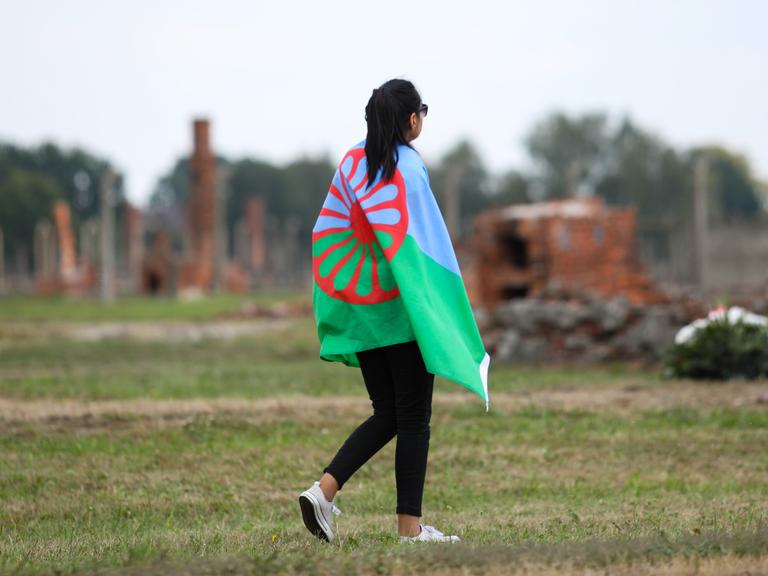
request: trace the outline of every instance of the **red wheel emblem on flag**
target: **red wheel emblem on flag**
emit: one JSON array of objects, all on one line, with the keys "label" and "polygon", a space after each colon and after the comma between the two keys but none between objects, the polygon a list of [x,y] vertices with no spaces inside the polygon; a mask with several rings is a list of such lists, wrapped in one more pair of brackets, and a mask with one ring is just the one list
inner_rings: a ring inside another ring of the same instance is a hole
[{"label": "red wheel emblem on flag", "polygon": [[401,246],[408,228],[408,219],[405,184],[401,174],[397,169],[392,180],[378,183],[368,190],[364,148],[351,151],[343,158],[320,213],[312,235],[313,257],[313,273],[316,284],[329,296],[354,304],[369,304],[387,301],[400,295],[387,263],[394,256]]}]

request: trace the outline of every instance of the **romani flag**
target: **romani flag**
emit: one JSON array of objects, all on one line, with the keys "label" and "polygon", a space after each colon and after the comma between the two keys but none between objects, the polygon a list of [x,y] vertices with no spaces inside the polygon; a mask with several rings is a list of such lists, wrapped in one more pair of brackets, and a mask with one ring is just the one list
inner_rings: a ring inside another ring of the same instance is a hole
[{"label": "romani flag", "polygon": [[381,182],[381,169],[372,186],[367,186],[365,142],[361,142],[345,154],[336,171],[312,234],[314,312],[321,346],[320,357],[327,361],[336,361],[359,368],[356,352],[413,340],[417,341],[428,371],[463,385],[479,395],[488,404],[487,374],[490,358],[484,348],[474,317],[447,229],[429,184],[427,169],[418,153],[408,146],[399,145],[397,168],[391,181]]}]

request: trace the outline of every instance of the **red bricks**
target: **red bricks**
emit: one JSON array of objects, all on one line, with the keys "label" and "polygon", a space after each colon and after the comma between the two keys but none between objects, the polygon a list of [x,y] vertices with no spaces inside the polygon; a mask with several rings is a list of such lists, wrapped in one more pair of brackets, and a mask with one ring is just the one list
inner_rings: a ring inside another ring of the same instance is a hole
[{"label": "red bricks", "polygon": [[575,198],[497,208],[479,214],[475,219],[475,235],[471,244],[474,277],[466,283],[472,287],[473,302],[492,308],[500,301],[518,297],[535,296],[554,280],[568,286],[577,286],[607,296],[625,294],[635,303],[667,302],[666,296],[656,289],[645,273],[635,251],[635,208],[607,208],[600,198]]},{"label": "red bricks", "polygon": [[187,201],[186,212],[187,239],[188,243],[185,247],[184,262],[180,272],[178,289],[182,290],[188,288],[210,289],[212,285],[215,252],[214,247],[215,212],[216,206],[216,162],[210,147],[209,136],[209,124],[207,120],[198,119],[194,121],[193,129],[194,137],[193,153],[190,159],[190,196]]},{"label": "red bricks", "polygon": [[151,248],[144,256],[142,264],[141,283],[141,290],[146,293],[153,294],[170,294],[172,290],[172,252],[171,239],[167,230],[161,229],[156,234]]}]

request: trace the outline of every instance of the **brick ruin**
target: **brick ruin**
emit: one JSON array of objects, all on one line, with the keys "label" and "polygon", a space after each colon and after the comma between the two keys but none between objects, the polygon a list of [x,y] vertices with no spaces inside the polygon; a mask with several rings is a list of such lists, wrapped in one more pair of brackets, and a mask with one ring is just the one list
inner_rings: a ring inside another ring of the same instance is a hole
[{"label": "brick ruin", "polygon": [[[501,302],[536,297],[553,284],[587,290],[606,298],[624,294],[634,304],[666,303],[668,297],[654,285],[637,256],[635,242],[636,209],[607,207],[601,198],[573,198],[495,208],[478,214],[474,220],[474,234],[469,242],[457,247],[472,304],[492,311]],[[244,292],[266,279],[276,266],[275,254],[267,252],[267,237],[278,240],[268,226],[266,206],[261,196],[246,198],[233,236],[235,259],[230,262],[225,245],[227,237],[223,215],[217,213],[223,203],[219,196],[216,160],[210,144],[210,123],[202,118],[193,122],[193,147],[190,159],[190,194],[184,209],[184,239],[181,257],[174,254],[171,232],[161,227],[153,236],[152,244],[145,249],[143,215],[140,209],[129,205],[125,211],[121,252],[124,276],[123,291],[172,294],[190,290],[206,293],[219,289]],[[79,259],[75,246],[68,205],[60,201],[54,209],[55,231],[49,222],[41,222],[35,238],[40,264],[38,272],[38,291],[45,292],[69,291],[88,292],[97,287],[99,262],[98,222],[85,222],[81,230]],[[287,233],[272,245],[281,261],[289,262],[285,239],[297,236]]]},{"label": "brick ruin", "polygon": [[72,228],[70,207],[66,202],[59,200],[53,204],[53,225],[47,220],[40,221],[36,227],[34,253],[36,265],[35,291],[41,294],[64,293],[69,294],[84,294],[96,285],[96,278],[82,254],[83,246],[79,258]]},{"label": "brick ruin", "polygon": [[170,235],[167,230],[161,229],[155,235],[151,246],[144,255],[141,266],[141,275],[140,290],[144,293],[154,295],[162,294],[167,295],[172,294],[175,288],[174,283],[174,264],[172,256],[172,244]]},{"label": "brick ruin", "polygon": [[629,360],[642,363],[657,363],[670,345],[678,328],[707,311],[703,303],[686,295],[669,294],[654,284],[637,254],[635,236],[636,214],[634,207],[616,208],[606,206],[600,197],[566,199],[496,208],[477,215],[474,221],[474,236],[462,252],[469,258],[465,281],[489,352],[498,362],[591,363],[612,360]]},{"label": "brick ruin", "polygon": [[184,254],[178,282],[178,289],[198,288],[204,290],[211,289],[213,282],[215,247],[216,188],[217,184],[216,161],[211,149],[209,140],[210,126],[207,120],[194,120],[193,129],[194,143],[189,165],[190,173],[190,194],[185,209]]},{"label": "brick ruin", "polygon": [[474,236],[469,246],[472,260],[467,284],[474,303],[487,308],[493,308],[503,301],[536,296],[552,283],[582,288],[607,297],[623,294],[633,303],[659,303],[668,301],[666,295],[655,287],[636,254],[635,241],[636,212],[634,207],[608,208],[600,197],[572,198],[528,204],[520,204],[488,210],[476,216],[474,223]]},{"label": "brick ruin", "polygon": [[69,205],[62,201],[57,201],[53,208],[54,220],[56,224],[56,228],[59,248],[59,275],[64,282],[71,282],[77,279],[76,250],[75,243],[71,225],[71,217]]},{"label": "brick ruin", "polygon": [[[210,121],[196,118],[193,122],[193,144],[189,163],[190,191],[182,210],[182,251],[178,253],[173,232],[175,226],[151,218],[145,223],[146,214],[139,208],[126,202],[113,253],[106,252],[110,265],[112,283],[118,292],[174,295],[178,293],[201,294],[217,291],[246,292],[256,286],[282,286],[294,276],[299,258],[298,225],[294,218],[288,218],[282,227],[269,216],[264,198],[258,195],[245,198],[233,232],[234,258],[230,259],[228,247],[230,239],[223,211],[225,203],[220,187],[222,179],[210,141]],[[81,223],[76,244],[68,204],[59,201],[54,208],[52,216],[37,223],[34,235],[34,252],[35,272],[28,286],[39,293],[66,293],[80,295],[95,295],[104,280],[101,276],[105,248],[101,241],[105,219],[114,217],[114,207]],[[0,258],[0,271],[5,266]],[[115,232],[113,223],[109,229]]]},{"label": "brick ruin", "polygon": [[[190,189],[184,212],[183,250],[180,262],[177,267],[170,236],[163,229],[157,232],[153,243],[141,260],[141,290],[148,293],[200,292],[208,293],[219,288],[233,292],[245,292],[250,288],[247,263],[230,262],[225,247],[227,234],[218,228],[225,226],[223,215],[216,212],[223,207],[219,197],[219,175],[210,142],[210,121],[196,118],[193,122],[193,148],[189,163]],[[221,263],[217,269],[217,261]]]}]

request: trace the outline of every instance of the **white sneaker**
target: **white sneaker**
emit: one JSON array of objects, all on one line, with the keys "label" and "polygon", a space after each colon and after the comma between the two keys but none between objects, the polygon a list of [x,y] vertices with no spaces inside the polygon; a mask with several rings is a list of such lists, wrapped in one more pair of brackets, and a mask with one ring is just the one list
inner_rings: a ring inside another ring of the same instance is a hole
[{"label": "white sneaker", "polygon": [[460,538],[455,535],[446,535],[436,529],[432,526],[427,526],[420,524],[421,532],[415,537],[400,536],[400,543],[411,542],[427,541],[432,542],[459,542]]},{"label": "white sneaker", "polygon": [[341,511],[336,507],[334,502],[327,501],[319,485],[317,480],[312,487],[302,493],[299,497],[299,502],[302,514],[304,524],[311,533],[319,538],[331,542],[334,537],[332,526],[332,514],[340,515]]}]

